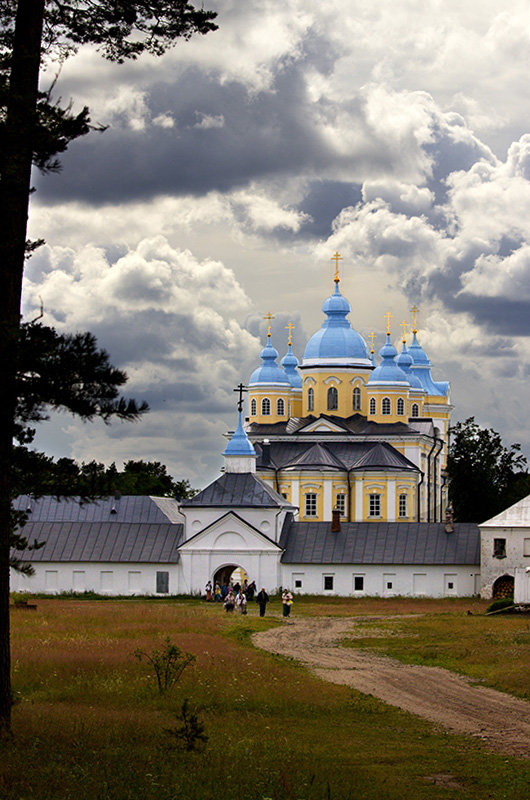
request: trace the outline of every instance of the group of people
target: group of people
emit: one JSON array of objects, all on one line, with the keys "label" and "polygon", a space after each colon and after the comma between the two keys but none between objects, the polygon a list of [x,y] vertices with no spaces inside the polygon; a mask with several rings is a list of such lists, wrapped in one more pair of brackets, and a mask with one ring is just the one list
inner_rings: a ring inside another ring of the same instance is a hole
[{"label": "group of people", "polygon": [[[245,579],[242,585],[238,582],[234,583],[226,583],[221,586],[217,581],[213,587],[211,580],[207,582],[205,589],[207,602],[222,602],[226,613],[232,613],[236,610],[243,615],[247,615],[247,603],[255,600],[258,604],[260,617],[265,616],[266,608],[269,598],[264,586],[258,593],[255,581],[249,583]],[[293,594],[286,588],[282,593],[282,601],[283,617],[289,617],[293,600]]]}]

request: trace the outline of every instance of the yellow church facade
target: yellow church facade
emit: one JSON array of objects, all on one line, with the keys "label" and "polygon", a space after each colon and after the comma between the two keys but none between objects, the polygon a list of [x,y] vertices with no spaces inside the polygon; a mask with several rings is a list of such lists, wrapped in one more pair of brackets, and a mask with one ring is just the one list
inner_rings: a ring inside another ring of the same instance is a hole
[{"label": "yellow church facade", "polygon": [[290,328],[288,351],[281,361],[271,341],[270,317],[266,344],[260,354],[261,364],[252,374],[248,383],[249,415],[246,421],[246,432],[257,452],[257,475],[299,510],[299,521],[331,521],[334,508],[344,522],[441,522],[446,500],[445,469],[451,406],[448,382],[433,381],[430,362],[418,341],[415,317],[412,341],[398,353],[390,340],[390,329],[387,324],[387,340],[379,352],[379,363],[347,318],[351,310],[347,299],[341,295],[337,273],[334,292],[323,304],[324,321],[321,328],[309,339],[301,363],[293,354]]}]

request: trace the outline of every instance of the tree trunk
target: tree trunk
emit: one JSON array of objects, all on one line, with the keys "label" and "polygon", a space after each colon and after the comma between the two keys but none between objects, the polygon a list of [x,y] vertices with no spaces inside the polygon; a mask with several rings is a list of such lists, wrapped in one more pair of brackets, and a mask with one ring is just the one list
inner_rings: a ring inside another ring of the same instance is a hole
[{"label": "tree trunk", "polygon": [[17,6],[16,26],[12,59],[5,128],[5,140],[0,187],[0,632],[0,732],[9,732],[12,700],[10,678],[9,577],[9,544],[11,528],[11,498],[12,489],[11,472],[15,403],[15,353],[19,323],[34,136],[40,63],[44,0],[19,0]]}]

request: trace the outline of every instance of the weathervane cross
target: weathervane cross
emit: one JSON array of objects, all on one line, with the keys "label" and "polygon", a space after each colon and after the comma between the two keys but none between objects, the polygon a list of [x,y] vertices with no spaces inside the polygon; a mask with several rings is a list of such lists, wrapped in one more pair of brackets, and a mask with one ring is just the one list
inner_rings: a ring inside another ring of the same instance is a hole
[{"label": "weathervane cross", "polygon": [[284,327],[289,330],[289,332],[288,345],[291,346],[292,344],[292,331],[296,326],[290,322]]},{"label": "weathervane cross", "polygon": [[337,252],[332,257],[330,260],[334,260],[335,262],[335,275],[334,280],[337,284],[340,280],[339,271],[339,261],[343,259],[341,255]]},{"label": "weathervane cross", "polygon": [[406,330],[409,326],[409,323],[405,320],[403,320],[401,324],[401,325],[403,329],[403,338],[402,340],[404,344],[406,341]]},{"label": "weathervane cross", "polygon": [[370,352],[373,353],[374,353],[374,345],[375,333],[376,332],[372,331],[368,334],[368,338],[370,339],[371,343],[371,348]]},{"label": "weathervane cross", "polygon": [[238,410],[240,413],[243,409],[243,393],[248,391],[248,388],[246,387],[241,383],[237,386],[238,387],[233,389],[233,391],[239,393],[238,406]]},{"label": "weathervane cross", "polygon": [[271,336],[271,320],[275,318],[270,311],[264,317],[264,319],[268,320],[267,335],[268,338],[272,337]]},{"label": "weathervane cross", "polygon": [[390,335],[390,319],[394,317],[393,316],[390,312],[387,312],[383,315],[386,317],[387,321],[387,334]]}]

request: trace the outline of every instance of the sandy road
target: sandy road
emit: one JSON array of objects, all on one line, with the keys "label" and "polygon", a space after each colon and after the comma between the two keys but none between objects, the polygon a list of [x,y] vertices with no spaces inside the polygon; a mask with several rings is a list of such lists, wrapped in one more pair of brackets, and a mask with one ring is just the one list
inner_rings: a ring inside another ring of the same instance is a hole
[{"label": "sandy road", "polygon": [[355,636],[355,626],[363,624],[361,620],[349,618],[309,618],[295,620],[282,626],[254,634],[253,641],[255,645],[268,651],[297,659],[325,680],[350,686],[362,692],[371,694],[390,704],[429,720],[453,731],[477,736],[493,749],[524,757],[530,757],[530,703],[492,689],[473,685],[471,680],[441,668],[405,665],[393,659],[377,656],[367,651],[341,647],[339,642],[345,635]]}]

